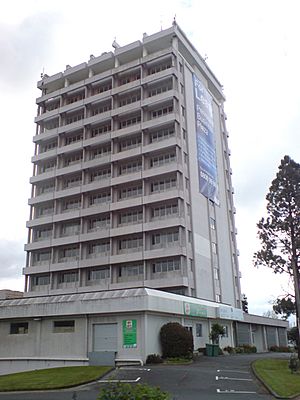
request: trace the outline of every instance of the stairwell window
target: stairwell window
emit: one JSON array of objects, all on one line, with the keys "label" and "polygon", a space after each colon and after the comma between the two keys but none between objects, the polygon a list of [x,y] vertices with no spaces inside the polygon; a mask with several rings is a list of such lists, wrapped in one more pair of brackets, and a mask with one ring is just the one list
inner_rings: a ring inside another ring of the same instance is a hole
[{"label": "stairwell window", "polygon": [[15,323],[11,323],[10,326],[10,334],[28,334],[28,322],[19,322]]},{"label": "stairwell window", "polygon": [[56,333],[71,333],[75,331],[75,321],[73,320],[60,320],[58,321],[54,321],[53,324],[53,332]]}]

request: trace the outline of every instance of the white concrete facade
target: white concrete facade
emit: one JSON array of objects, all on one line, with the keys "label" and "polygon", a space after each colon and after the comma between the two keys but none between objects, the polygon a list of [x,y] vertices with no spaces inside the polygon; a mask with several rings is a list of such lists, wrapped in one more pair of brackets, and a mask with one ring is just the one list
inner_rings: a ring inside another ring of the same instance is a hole
[{"label": "white concrete facade", "polygon": [[[162,325],[169,321],[178,321],[193,333],[195,349],[204,347],[208,341],[211,324],[216,320],[226,326],[226,337],[221,339],[221,347],[245,343],[257,345],[262,352],[272,343],[284,344],[285,321],[248,320],[241,310],[241,296],[231,174],[222,87],[205,62],[178,26],[174,24],[171,28],[97,57],[91,56],[89,61],[49,77],[45,74],[38,84],[42,96],[37,99],[38,113],[36,119],[35,152],[33,156],[32,196],[29,200],[28,242],[25,246],[27,257],[25,269],[25,291],[23,299],[0,300],[0,373],[59,365],[85,365],[89,363],[113,363],[123,359],[144,362],[149,354],[160,353],[159,332]],[[196,76],[210,100],[218,194],[218,202],[200,192],[199,151],[195,85]]]},{"label": "white concrete facade", "polygon": [[[102,55],[51,77],[45,76],[37,83],[43,94],[38,99],[37,131],[33,139],[36,146],[33,158],[32,196],[29,200],[31,210],[28,225],[27,261],[25,269],[25,296],[108,290],[136,287],[151,287],[171,292],[230,304],[237,308],[241,307],[239,275],[235,235],[234,212],[222,88],[204,61],[176,24],[170,28],[123,47]],[[213,116],[220,205],[215,204],[199,192],[199,188],[193,74],[197,75],[212,97]]]}]

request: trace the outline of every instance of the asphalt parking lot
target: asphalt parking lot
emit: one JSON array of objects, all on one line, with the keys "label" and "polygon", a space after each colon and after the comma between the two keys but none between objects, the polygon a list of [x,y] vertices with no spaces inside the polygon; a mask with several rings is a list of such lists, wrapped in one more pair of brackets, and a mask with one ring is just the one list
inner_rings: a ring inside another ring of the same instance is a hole
[{"label": "asphalt parking lot", "polygon": [[147,383],[151,385],[158,386],[163,390],[170,392],[172,396],[172,400],[227,400],[236,399],[251,400],[258,399],[263,400],[274,399],[253,375],[251,371],[251,362],[258,358],[273,357],[288,358],[290,354],[278,354],[260,354],[225,356],[215,357],[200,357],[196,362],[186,365],[148,365],[140,367],[125,367],[116,369],[99,381],[80,387],[66,390],[28,393],[24,392],[20,393],[0,393],[0,400],[96,400],[101,387],[111,381],[119,381],[128,382],[132,384],[141,383]]}]

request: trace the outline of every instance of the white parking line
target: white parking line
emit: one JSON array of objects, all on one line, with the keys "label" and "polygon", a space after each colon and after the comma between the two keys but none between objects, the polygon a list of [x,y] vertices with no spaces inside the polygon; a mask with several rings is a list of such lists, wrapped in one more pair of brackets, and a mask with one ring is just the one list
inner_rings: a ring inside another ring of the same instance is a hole
[{"label": "white parking line", "polygon": [[128,367],[120,367],[117,369],[124,370],[133,370],[144,371],[148,371],[148,372],[152,370],[149,368],[144,368]]},{"label": "white parking line", "polygon": [[223,370],[219,369],[218,368],[217,372],[228,372],[239,373],[246,374],[250,374],[250,372],[244,371],[233,370],[221,369]]},{"label": "white parking line", "polygon": [[242,381],[253,381],[252,379],[244,378],[225,377],[223,376],[216,376],[216,380],[227,380]]},{"label": "white parking line", "polygon": [[217,393],[222,394],[256,394],[256,392],[254,391],[242,391],[230,390],[226,390],[216,389]]},{"label": "white parking line", "polygon": [[141,378],[141,377],[136,378],[138,379],[132,380],[109,380],[111,379],[105,380],[99,380],[96,382],[101,383],[134,383],[138,382]]}]

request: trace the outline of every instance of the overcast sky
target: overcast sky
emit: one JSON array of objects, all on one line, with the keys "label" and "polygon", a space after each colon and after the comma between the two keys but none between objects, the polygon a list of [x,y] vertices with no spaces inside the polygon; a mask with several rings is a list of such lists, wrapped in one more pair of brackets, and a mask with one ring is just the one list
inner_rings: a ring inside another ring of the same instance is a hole
[{"label": "overcast sky", "polygon": [[300,54],[299,50],[300,30],[299,18],[300,4],[297,0],[278,1],[274,0],[196,0],[106,1],[102,0],[69,1],[11,0],[0,5],[0,87],[1,133],[2,141],[0,163],[2,194],[0,201],[1,218],[0,233],[0,288],[23,290],[22,268],[25,262],[23,247],[28,238],[25,223],[29,215],[27,201],[30,196],[29,178],[32,173],[31,158],[34,150],[32,139],[35,133],[34,118],[36,114],[35,98],[41,95],[35,85],[42,71],[50,75],[64,70],[67,64],[74,66],[89,59],[90,54],[97,56],[106,51],[111,51],[114,37],[121,46],[140,39],[144,32],[151,34],[171,26],[175,14],[177,22],[201,54],[207,57],[207,63],[223,85],[226,98],[227,127],[230,133],[229,142],[237,211],[236,220],[242,277],[242,290],[248,297],[250,312],[260,314],[271,308],[270,301],[283,293],[287,286],[287,279],[266,269],[254,269],[252,261],[253,253],[260,247],[256,237],[256,224],[265,212],[265,196],[281,160],[286,153],[299,163],[300,157]]}]

